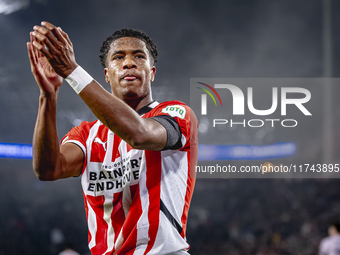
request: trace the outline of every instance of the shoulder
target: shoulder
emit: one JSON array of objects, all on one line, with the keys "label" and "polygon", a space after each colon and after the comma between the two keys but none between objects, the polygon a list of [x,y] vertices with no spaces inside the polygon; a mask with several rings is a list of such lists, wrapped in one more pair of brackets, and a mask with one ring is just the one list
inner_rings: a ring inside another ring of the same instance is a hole
[{"label": "shoulder", "polygon": [[329,245],[329,243],[333,242],[332,241],[332,237],[330,236],[328,237],[326,237],[321,240],[320,245],[320,250],[327,249]]},{"label": "shoulder", "polygon": [[329,241],[330,239],[330,237],[326,237],[322,239],[320,243],[325,243]]},{"label": "shoulder", "polygon": [[336,243],[340,243],[340,235],[336,235],[328,237],[329,242]]},{"label": "shoulder", "polygon": [[163,108],[169,106],[176,105],[185,107],[189,108],[190,107],[183,102],[176,100],[172,100],[170,101],[166,101],[161,103],[157,105],[154,109],[159,108]]},{"label": "shoulder", "polygon": [[89,121],[82,121],[80,124],[80,125],[74,127],[65,135],[61,141],[61,144],[72,141],[73,140],[77,140],[85,142],[92,128],[97,124],[102,125],[100,121],[98,120],[94,120],[96,121],[87,122]]},{"label": "shoulder", "polygon": [[79,132],[83,132],[87,133],[96,126],[96,127],[105,126],[98,120],[94,120],[96,121],[82,121],[79,125],[72,128],[71,131],[73,130]]},{"label": "shoulder", "polygon": [[189,106],[182,102],[177,100],[173,100],[169,101],[163,102],[159,104],[149,112],[146,115],[147,118],[152,117],[159,115],[170,115],[170,116],[175,118],[176,117],[180,119],[188,119],[193,116],[195,116],[193,112]]},{"label": "shoulder", "polygon": [[75,126],[82,129],[87,129],[92,127],[97,123],[99,122],[100,124],[102,123],[98,120],[94,120],[96,121],[90,121],[92,122],[87,121],[83,121],[79,124],[81,125]]}]

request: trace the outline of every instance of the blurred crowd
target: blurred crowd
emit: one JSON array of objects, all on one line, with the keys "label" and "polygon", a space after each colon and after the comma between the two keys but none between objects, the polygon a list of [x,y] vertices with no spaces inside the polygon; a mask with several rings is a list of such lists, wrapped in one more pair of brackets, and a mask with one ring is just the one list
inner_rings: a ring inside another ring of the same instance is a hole
[{"label": "blurred crowd", "polygon": [[326,236],[329,223],[340,218],[340,202],[339,198],[340,180],[332,179],[248,179],[212,180],[198,179],[193,204],[191,209],[187,234],[192,254],[213,254],[248,255],[307,255],[318,254],[318,247],[321,239]]}]

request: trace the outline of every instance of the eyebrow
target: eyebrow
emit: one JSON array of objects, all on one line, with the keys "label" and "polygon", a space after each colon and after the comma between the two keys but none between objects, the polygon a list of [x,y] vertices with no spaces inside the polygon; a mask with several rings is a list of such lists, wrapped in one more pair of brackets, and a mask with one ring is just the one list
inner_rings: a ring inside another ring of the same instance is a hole
[{"label": "eyebrow", "polygon": [[[133,54],[142,53],[146,55],[148,55],[142,50],[135,50],[134,49]],[[123,54],[126,52],[122,51],[116,51],[114,52],[113,52],[111,56],[118,54]]]}]

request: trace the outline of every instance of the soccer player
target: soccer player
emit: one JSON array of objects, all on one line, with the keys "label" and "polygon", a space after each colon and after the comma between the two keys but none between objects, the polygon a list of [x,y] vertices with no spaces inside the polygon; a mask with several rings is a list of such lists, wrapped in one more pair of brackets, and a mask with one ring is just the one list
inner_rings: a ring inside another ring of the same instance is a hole
[{"label": "soccer player", "polygon": [[322,240],[319,247],[319,255],[340,255],[340,222],[335,222],[330,225],[329,224],[328,232],[329,236],[323,239]]},{"label": "soccer player", "polygon": [[[42,22],[40,26],[34,26],[34,30],[31,34],[31,42],[27,43],[32,72],[40,89],[40,98],[38,114],[33,140],[33,166],[37,177],[42,180],[53,180],[81,175],[89,232],[89,248],[93,254],[187,254],[188,246],[185,236],[188,211],[195,183],[194,169],[197,163],[197,120],[189,107],[182,102],[174,101],[159,103],[152,99],[151,84],[155,77],[157,54],[156,46],[146,34],[138,30],[124,29],[116,31],[104,42],[101,51],[101,59],[106,80],[111,86],[112,94],[108,92],[76,63],[71,41],[66,33],[48,22]],[[92,122],[83,122],[69,131],[59,144],[56,121],[56,106],[58,91],[62,81],[61,77],[65,78],[99,120]]]}]

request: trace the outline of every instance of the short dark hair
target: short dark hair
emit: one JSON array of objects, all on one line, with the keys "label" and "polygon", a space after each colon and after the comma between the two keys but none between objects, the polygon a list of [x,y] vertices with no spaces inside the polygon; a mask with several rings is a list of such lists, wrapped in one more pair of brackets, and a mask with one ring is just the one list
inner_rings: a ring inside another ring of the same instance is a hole
[{"label": "short dark hair", "polygon": [[116,31],[104,41],[100,50],[100,56],[99,56],[103,67],[105,68],[106,66],[106,62],[108,53],[110,49],[112,42],[120,38],[125,37],[133,37],[141,40],[145,42],[148,50],[151,56],[153,61],[153,65],[155,65],[157,61],[158,52],[155,44],[150,37],[140,30],[127,28],[126,28],[121,29]]}]

